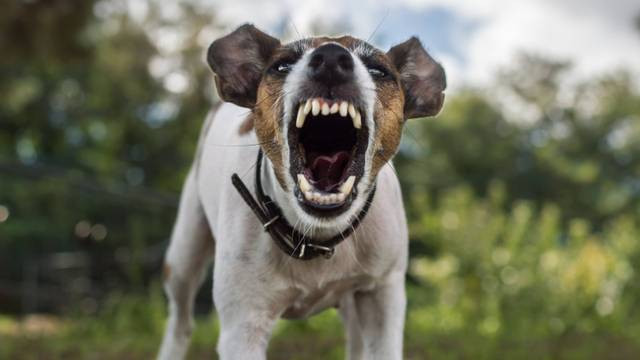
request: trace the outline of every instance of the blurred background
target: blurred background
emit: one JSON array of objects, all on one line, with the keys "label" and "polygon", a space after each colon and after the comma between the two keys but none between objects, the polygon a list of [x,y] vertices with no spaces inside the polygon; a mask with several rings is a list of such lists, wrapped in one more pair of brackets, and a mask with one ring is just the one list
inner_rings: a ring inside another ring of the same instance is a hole
[{"label": "blurred background", "polygon": [[[287,41],[310,35],[351,33],[384,49],[417,34],[435,58],[443,63],[450,81],[445,108],[438,117],[408,121],[396,166],[402,182],[411,231],[411,258],[407,289],[409,296],[405,348],[407,359],[473,358],[640,359],[640,60],[640,5],[634,0],[610,2],[533,0],[513,1],[429,0],[373,1],[277,1],[11,0],[3,3],[0,18],[0,333],[0,359],[146,359],[154,357],[164,325],[165,307],[158,271],[176,211],[177,200],[205,114],[218,100],[203,52],[215,38],[248,21]],[[342,359],[344,333],[334,310],[305,321],[280,321],[268,352],[273,359]],[[198,321],[189,358],[213,358],[218,327],[211,306],[209,280],[198,295]]]}]

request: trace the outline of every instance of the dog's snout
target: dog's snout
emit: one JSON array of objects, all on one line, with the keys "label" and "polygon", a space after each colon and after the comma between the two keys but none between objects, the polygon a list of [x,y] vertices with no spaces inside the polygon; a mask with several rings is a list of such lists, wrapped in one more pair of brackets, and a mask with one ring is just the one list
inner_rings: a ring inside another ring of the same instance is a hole
[{"label": "dog's snout", "polygon": [[330,86],[340,84],[351,80],[353,76],[354,63],[351,54],[343,47],[339,45],[331,43],[319,47],[311,53],[311,58],[309,62],[309,72],[312,79],[319,82]]}]

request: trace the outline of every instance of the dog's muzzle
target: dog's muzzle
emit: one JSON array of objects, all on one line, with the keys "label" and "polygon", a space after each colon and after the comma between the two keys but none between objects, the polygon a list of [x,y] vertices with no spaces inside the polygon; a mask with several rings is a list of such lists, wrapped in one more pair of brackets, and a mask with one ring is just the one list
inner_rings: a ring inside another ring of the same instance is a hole
[{"label": "dog's muzzle", "polygon": [[305,75],[306,79],[293,106],[294,114],[290,120],[288,137],[290,153],[290,172],[296,183],[294,192],[300,206],[307,212],[317,216],[328,217],[337,215],[347,210],[357,194],[356,185],[364,173],[364,159],[368,144],[369,132],[365,119],[366,113],[354,72],[354,59],[347,49],[337,44],[329,43],[314,50],[310,55]]}]

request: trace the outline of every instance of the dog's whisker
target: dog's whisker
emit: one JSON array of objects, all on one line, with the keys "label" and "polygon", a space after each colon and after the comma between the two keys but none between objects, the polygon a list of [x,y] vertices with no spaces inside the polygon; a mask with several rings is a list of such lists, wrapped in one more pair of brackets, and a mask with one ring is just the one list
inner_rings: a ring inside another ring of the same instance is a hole
[{"label": "dog's whisker", "polygon": [[377,25],[366,41],[369,42],[373,37],[379,29],[388,16],[390,11],[388,7],[387,10],[385,14],[378,24]]},{"label": "dog's whisker", "polygon": [[241,179],[244,179],[250,171],[254,170],[256,165],[257,165],[257,160],[253,162],[240,176]]},{"label": "dog's whisker", "polygon": [[304,38],[298,30],[298,29],[294,22],[292,17],[290,15],[286,15],[287,18],[289,22],[292,26],[298,37],[297,41],[298,40],[302,40]]},{"label": "dog's whisker", "polygon": [[[261,100],[256,102],[254,106],[255,107],[259,106],[260,105],[265,101],[269,100],[275,96],[285,96],[291,92],[280,91],[268,92],[267,90],[267,95],[262,99]],[[247,115],[251,113],[253,109],[247,109],[245,111]]]}]

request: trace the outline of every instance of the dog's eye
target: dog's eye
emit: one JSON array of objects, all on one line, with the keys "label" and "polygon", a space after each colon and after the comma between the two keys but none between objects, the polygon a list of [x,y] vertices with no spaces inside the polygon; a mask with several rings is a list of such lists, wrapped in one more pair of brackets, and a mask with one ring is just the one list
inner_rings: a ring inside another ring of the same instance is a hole
[{"label": "dog's eye", "polygon": [[387,77],[388,73],[382,68],[374,66],[370,66],[368,69],[369,74],[374,78],[381,79]]},{"label": "dog's eye", "polygon": [[275,63],[272,67],[273,70],[278,73],[283,74],[289,73],[292,69],[293,67],[293,63],[287,60],[283,60]]}]

